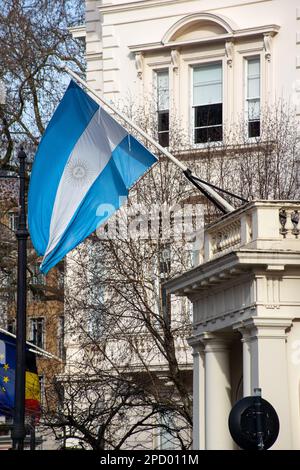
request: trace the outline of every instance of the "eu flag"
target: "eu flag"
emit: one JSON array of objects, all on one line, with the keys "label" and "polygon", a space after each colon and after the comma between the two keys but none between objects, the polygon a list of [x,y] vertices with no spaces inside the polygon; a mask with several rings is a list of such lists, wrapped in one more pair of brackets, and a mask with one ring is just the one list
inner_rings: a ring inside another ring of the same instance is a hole
[{"label": "eu flag", "polygon": [[15,376],[16,356],[16,348],[14,338],[0,332],[0,414],[5,415],[11,416],[13,414],[14,404]]},{"label": "eu flag", "polygon": [[[0,332],[0,415],[13,416],[14,412],[15,379],[16,357],[16,339],[7,334]],[[40,388],[36,365],[36,359],[34,354],[26,347],[26,367],[25,390],[25,408],[27,413],[34,414],[38,416],[40,412]]]}]

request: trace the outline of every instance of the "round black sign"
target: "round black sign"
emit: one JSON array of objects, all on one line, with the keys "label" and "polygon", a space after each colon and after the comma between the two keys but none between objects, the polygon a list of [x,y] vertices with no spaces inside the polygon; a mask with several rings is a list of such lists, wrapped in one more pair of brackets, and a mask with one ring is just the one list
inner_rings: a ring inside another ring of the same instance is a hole
[{"label": "round black sign", "polygon": [[232,438],[241,449],[248,450],[261,450],[270,448],[275,442],[279,433],[279,421],[277,413],[270,403],[258,396],[248,396],[238,401],[231,410],[229,417],[229,428]]}]

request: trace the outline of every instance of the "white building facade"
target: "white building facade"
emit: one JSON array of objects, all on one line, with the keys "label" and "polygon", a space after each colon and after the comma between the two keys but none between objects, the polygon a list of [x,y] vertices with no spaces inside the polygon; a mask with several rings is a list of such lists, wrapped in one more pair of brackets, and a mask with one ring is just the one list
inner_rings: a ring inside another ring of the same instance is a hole
[{"label": "white building facade", "polygon": [[[282,98],[296,109],[296,116],[300,118],[300,4],[295,0],[130,0],[86,0],[86,24],[72,29],[73,36],[86,41],[87,83],[107,99],[126,106],[131,103],[137,106],[153,101],[156,115],[157,137],[162,146],[169,146],[172,127],[179,124],[188,148],[204,148],[207,143],[221,143],[234,124],[243,121],[246,139],[250,142],[261,136],[261,113],[264,106],[272,107]],[[205,254],[201,265],[169,284],[169,293],[188,297],[193,304],[194,332],[189,342],[193,349],[194,363],[194,420],[193,449],[233,449],[234,444],[229,434],[227,422],[230,409],[237,399],[252,393],[254,387],[262,387],[263,397],[271,402],[279,414],[281,425],[280,437],[274,447],[293,449],[300,447],[299,386],[298,365],[289,360],[291,354],[297,355],[296,345],[298,332],[299,300],[294,291],[299,274],[297,263],[298,236],[290,225],[286,236],[279,231],[279,209],[287,209],[288,219],[298,206],[284,203],[272,204],[257,203],[222,220],[205,233]],[[69,352],[78,346],[70,343]],[[270,367],[270,356],[276,367]],[[219,232],[225,236],[218,241]]]},{"label": "white building facade", "polygon": [[[208,141],[222,141],[223,130],[242,117],[248,121],[248,137],[257,137],[259,133],[260,107],[266,103],[271,104],[281,97],[290,102],[300,116],[300,10],[298,0],[239,0],[140,0],[136,1],[106,0],[86,0],[86,25],[72,29],[73,36],[86,39],[87,80],[90,85],[109,99],[123,102],[133,98],[136,103],[151,99],[158,91],[157,108],[159,133],[166,133],[176,116],[189,138],[191,144],[203,144]],[[159,135],[164,145],[168,143],[166,135]]]}]

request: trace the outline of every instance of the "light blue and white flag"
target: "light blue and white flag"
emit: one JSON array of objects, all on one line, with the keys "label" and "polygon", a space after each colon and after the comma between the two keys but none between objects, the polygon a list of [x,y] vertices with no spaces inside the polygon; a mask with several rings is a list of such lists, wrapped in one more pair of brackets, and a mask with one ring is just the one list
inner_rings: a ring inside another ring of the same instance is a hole
[{"label": "light blue and white flag", "polygon": [[36,153],[30,180],[28,210],[29,229],[32,242],[38,254],[44,256],[40,270],[45,273],[88,236],[107,220],[112,213],[102,213],[98,210],[101,205],[110,205],[117,210],[120,206],[123,196],[127,196],[129,189],[157,159],[75,83],[72,81],[49,123]]}]

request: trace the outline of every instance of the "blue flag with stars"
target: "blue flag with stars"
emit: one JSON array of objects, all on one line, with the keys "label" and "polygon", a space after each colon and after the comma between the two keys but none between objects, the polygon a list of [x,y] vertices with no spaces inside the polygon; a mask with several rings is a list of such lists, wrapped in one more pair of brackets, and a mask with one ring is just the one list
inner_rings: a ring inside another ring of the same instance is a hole
[{"label": "blue flag with stars", "polygon": [[15,352],[15,339],[5,334],[0,332],[0,415],[5,415],[10,416],[13,414],[14,404],[15,378],[16,355]]}]

